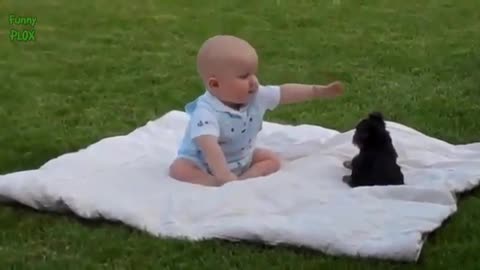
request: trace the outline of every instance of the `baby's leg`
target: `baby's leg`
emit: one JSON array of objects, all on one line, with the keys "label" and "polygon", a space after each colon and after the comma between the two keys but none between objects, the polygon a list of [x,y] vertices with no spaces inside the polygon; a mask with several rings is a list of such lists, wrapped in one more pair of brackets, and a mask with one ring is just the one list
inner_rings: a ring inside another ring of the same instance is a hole
[{"label": "baby's leg", "polygon": [[254,150],[252,159],[252,163],[249,169],[239,176],[239,179],[244,179],[258,177],[262,176],[266,176],[276,172],[280,169],[281,165],[281,161],[272,151],[265,149],[259,149]]},{"label": "baby's leg", "polygon": [[177,158],[171,165],[169,169],[169,176],[177,180],[194,184],[198,184],[208,186],[217,186],[214,176],[200,169],[194,162],[187,159]]}]

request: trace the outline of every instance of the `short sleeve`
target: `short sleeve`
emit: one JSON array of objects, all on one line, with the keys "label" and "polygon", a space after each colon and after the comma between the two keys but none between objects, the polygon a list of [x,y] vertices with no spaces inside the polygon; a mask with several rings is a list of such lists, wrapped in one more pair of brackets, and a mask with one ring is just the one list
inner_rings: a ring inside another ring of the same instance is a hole
[{"label": "short sleeve", "polygon": [[280,102],[281,91],[280,90],[280,86],[272,85],[268,85],[266,86],[260,85],[258,92],[257,91],[256,101],[259,106],[265,110],[272,110],[276,108]]},{"label": "short sleeve", "polygon": [[217,118],[215,113],[205,108],[197,108],[191,117],[190,122],[190,136],[192,139],[202,135],[212,135],[218,137],[220,132]]}]

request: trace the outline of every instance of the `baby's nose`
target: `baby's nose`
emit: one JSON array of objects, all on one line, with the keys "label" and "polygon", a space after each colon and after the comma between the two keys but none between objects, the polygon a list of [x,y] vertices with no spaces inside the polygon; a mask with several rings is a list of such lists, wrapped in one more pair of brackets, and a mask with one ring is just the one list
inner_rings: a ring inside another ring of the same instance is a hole
[{"label": "baby's nose", "polygon": [[258,86],[258,81],[256,76],[252,76],[250,80],[250,88],[252,89],[256,89]]}]

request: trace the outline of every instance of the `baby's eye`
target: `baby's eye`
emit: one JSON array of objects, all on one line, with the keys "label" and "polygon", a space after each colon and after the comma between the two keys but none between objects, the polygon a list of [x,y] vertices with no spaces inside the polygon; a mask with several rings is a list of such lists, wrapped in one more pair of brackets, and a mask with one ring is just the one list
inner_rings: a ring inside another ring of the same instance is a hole
[{"label": "baby's eye", "polygon": [[248,72],[247,74],[243,74],[239,77],[242,79],[247,79],[250,75]]}]

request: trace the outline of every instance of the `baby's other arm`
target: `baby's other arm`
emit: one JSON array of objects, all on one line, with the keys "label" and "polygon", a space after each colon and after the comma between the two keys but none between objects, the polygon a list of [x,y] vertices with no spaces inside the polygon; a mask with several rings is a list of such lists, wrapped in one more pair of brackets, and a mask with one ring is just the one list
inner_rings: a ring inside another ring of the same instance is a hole
[{"label": "baby's other arm", "polygon": [[218,137],[220,133],[220,128],[215,114],[208,109],[204,108],[198,108],[193,115],[190,122],[191,128],[191,137],[192,139],[201,151],[204,157],[206,162],[211,170],[213,175],[220,183],[235,180],[235,175],[230,172],[223,152],[218,142]]},{"label": "baby's other arm", "polygon": [[195,140],[204,155],[206,161],[211,170],[214,177],[221,183],[232,181],[237,179],[236,175],[231,172],[228,167],[225,156],[218,142],[218,137],[211,135],[202,135],[195,138]]}]

